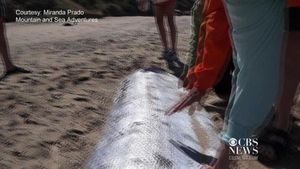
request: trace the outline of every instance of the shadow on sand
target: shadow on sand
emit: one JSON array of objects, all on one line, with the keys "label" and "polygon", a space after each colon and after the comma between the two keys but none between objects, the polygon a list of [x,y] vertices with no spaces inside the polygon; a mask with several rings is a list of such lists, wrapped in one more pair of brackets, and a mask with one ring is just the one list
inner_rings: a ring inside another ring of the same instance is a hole
[{"label": "shadow on sand", "polygon": [[185,70],[187,67],[187,65],[182,62],[181,62],[179,58],[177,58],[177,59],[173,61],[169,60],[166,60],[167,65],[169,70],[171,70],[174,75],[179,78],[182,77],[184,77],[186,71]]},{"label": "shadow on sand", "polygon": [[185,154],[190,158],[199,163],[200,164],[210,164],[214,163],[217,159],[211,156],[206,155],[201,153],[186,145],[180,142],[175,141],[171,139],[171,140],[168,141],[179,150]]}]

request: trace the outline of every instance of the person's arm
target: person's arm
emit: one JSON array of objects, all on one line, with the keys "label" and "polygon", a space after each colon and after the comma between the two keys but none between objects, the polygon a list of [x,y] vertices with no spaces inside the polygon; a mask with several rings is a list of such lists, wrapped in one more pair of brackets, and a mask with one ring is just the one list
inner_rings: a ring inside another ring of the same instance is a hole
[{"label": "person's arm", "polygon": [[205,95],[206,91],[204,90],[199,90],[195,88],[192,88],[187,94],[181,98],[179,102],[178,102],[174,105],[168,110],[167,110],[165,114],[170,116],[171,115],[179,111],[180,111],[186,107],[191,105],[195,102],[199,101]]},{"label": "person's arm", "polygon": [[203,20],[200,30],[199,29],[200,34],[197,52],[197,61],[192,70],[189,70],[187,88],[191,89],[187,95],[183,97],[181,101],[174,105],[166,114],[170,115],[175,112],[177,112],[190,105],[194,102],[199,101],[208,89],[212,87],[217,83],[219,79],[219,75],[224,71],[224,68],[231,56],[231,44],[228,31],[229,27],[223,4],[220,1],[219,3],[211,4],[206,9],[207,14]]},{"label": "person's arm", "polygon": [[188,59],[188,65],[190,69],[195,64],[197,56],[198,41],[199,37],[199,32],[203,17],[203,9],[204,5],[203,0],[196,0],[194,3],[194,4],[191,11],[192,16],[191,35],[191,40],[189,44],[189,51],[187,55]]},{"label": "person's arm", "polygon": [[199,42],[198,46],[197,55],[202,57],[199,60],[197,57],[197,61],[193,69],[193,71],[189,71],[188,78],[191,79],[187,88],[191,89],[194,87],[200,90],[205,90],[214,86],[218,81],[220,76],[223,72],[230,59],[231,55],[231,44],[229,36],[229,26],[225,12],[224,8],[222,6],[216,10],[208,14],[205,18],[201,27],[201,33],[199,38]]}]

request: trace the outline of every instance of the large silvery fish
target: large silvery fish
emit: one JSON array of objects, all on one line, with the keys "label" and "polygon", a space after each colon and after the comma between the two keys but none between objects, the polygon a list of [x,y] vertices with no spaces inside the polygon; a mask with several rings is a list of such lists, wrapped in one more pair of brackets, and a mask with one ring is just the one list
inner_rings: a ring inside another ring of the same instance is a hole
[{"label": "large silvery fish", "polygon": [[122,84],[114,106],[106,125],[106,129],[91,159],[88,163],[87,168],[96,169],[155,169],[166,168],[183,169],[200,168],[202,163],[208,163],[213,160],[220,143],[212,123],[209,119],[207,114],[204,110],[191,113],[186,109],[171,116],[166,116],[165,111],[173,104],[180,99],[180,95],[186,92],[177,88],[178,79],[172,75],[159,70],[151,70],[141,70],[128,77]]}]

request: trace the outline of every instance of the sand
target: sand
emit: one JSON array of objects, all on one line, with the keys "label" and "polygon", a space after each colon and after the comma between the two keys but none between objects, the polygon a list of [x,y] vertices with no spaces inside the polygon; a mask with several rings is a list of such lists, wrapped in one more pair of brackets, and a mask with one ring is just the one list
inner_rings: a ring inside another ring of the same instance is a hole
[{"label": "sand", "polygon": [[[11,54],[15,63],[32,71],[32,74],[23,74],[12,76],[0,82],[0,169],[6,169],[32,169],[74,169],[83,167],[93,152],[96,145],[101,138],[101,133],[115,94],[119,86],[120,81],[132,72],[140,68],[154,66],[167,69],[166,63],[158,58],[162,50],[153,17],[119,17],[102,19],[97,23],[81,23],[77,25],[65,27],[60,24],[21,24],[11,23],[7,24],[7,33]],[[190,17],[177,17],[178,31],[178,53],[182,61],[185,60],[190,34]],[[212,109],[211,116],[219,129],[222,125],[222,117]],[[266,168],[256,162],[239,164],[243,168]],[[212,102],[219,100],[216,96],[212,96]]]}]

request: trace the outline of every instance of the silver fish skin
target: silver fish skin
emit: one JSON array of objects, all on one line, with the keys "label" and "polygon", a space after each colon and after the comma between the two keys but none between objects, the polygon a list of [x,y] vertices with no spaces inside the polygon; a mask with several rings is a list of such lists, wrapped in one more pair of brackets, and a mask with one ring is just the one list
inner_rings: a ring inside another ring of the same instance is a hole
[{"label": "silver fish skin", "polygon": [[176,103],[186,91],[183,89],[178,89],[178,78],[161,70],[155,69],[149,69],[147,70],[140,70],[134,73],[122,82],[112,110],[106,123],[104,135],[102,135],[94,153],[88,163],[86,168],[93,169],[172,169],[199,169],[201,165],[190,157],[178,147],[184,147],[209,156],[215,156],[220,143],[212,122],[209,120],[207,112],[203,109],[190,113],[188,108],[171,116],[165,116],[166,110]]}]

